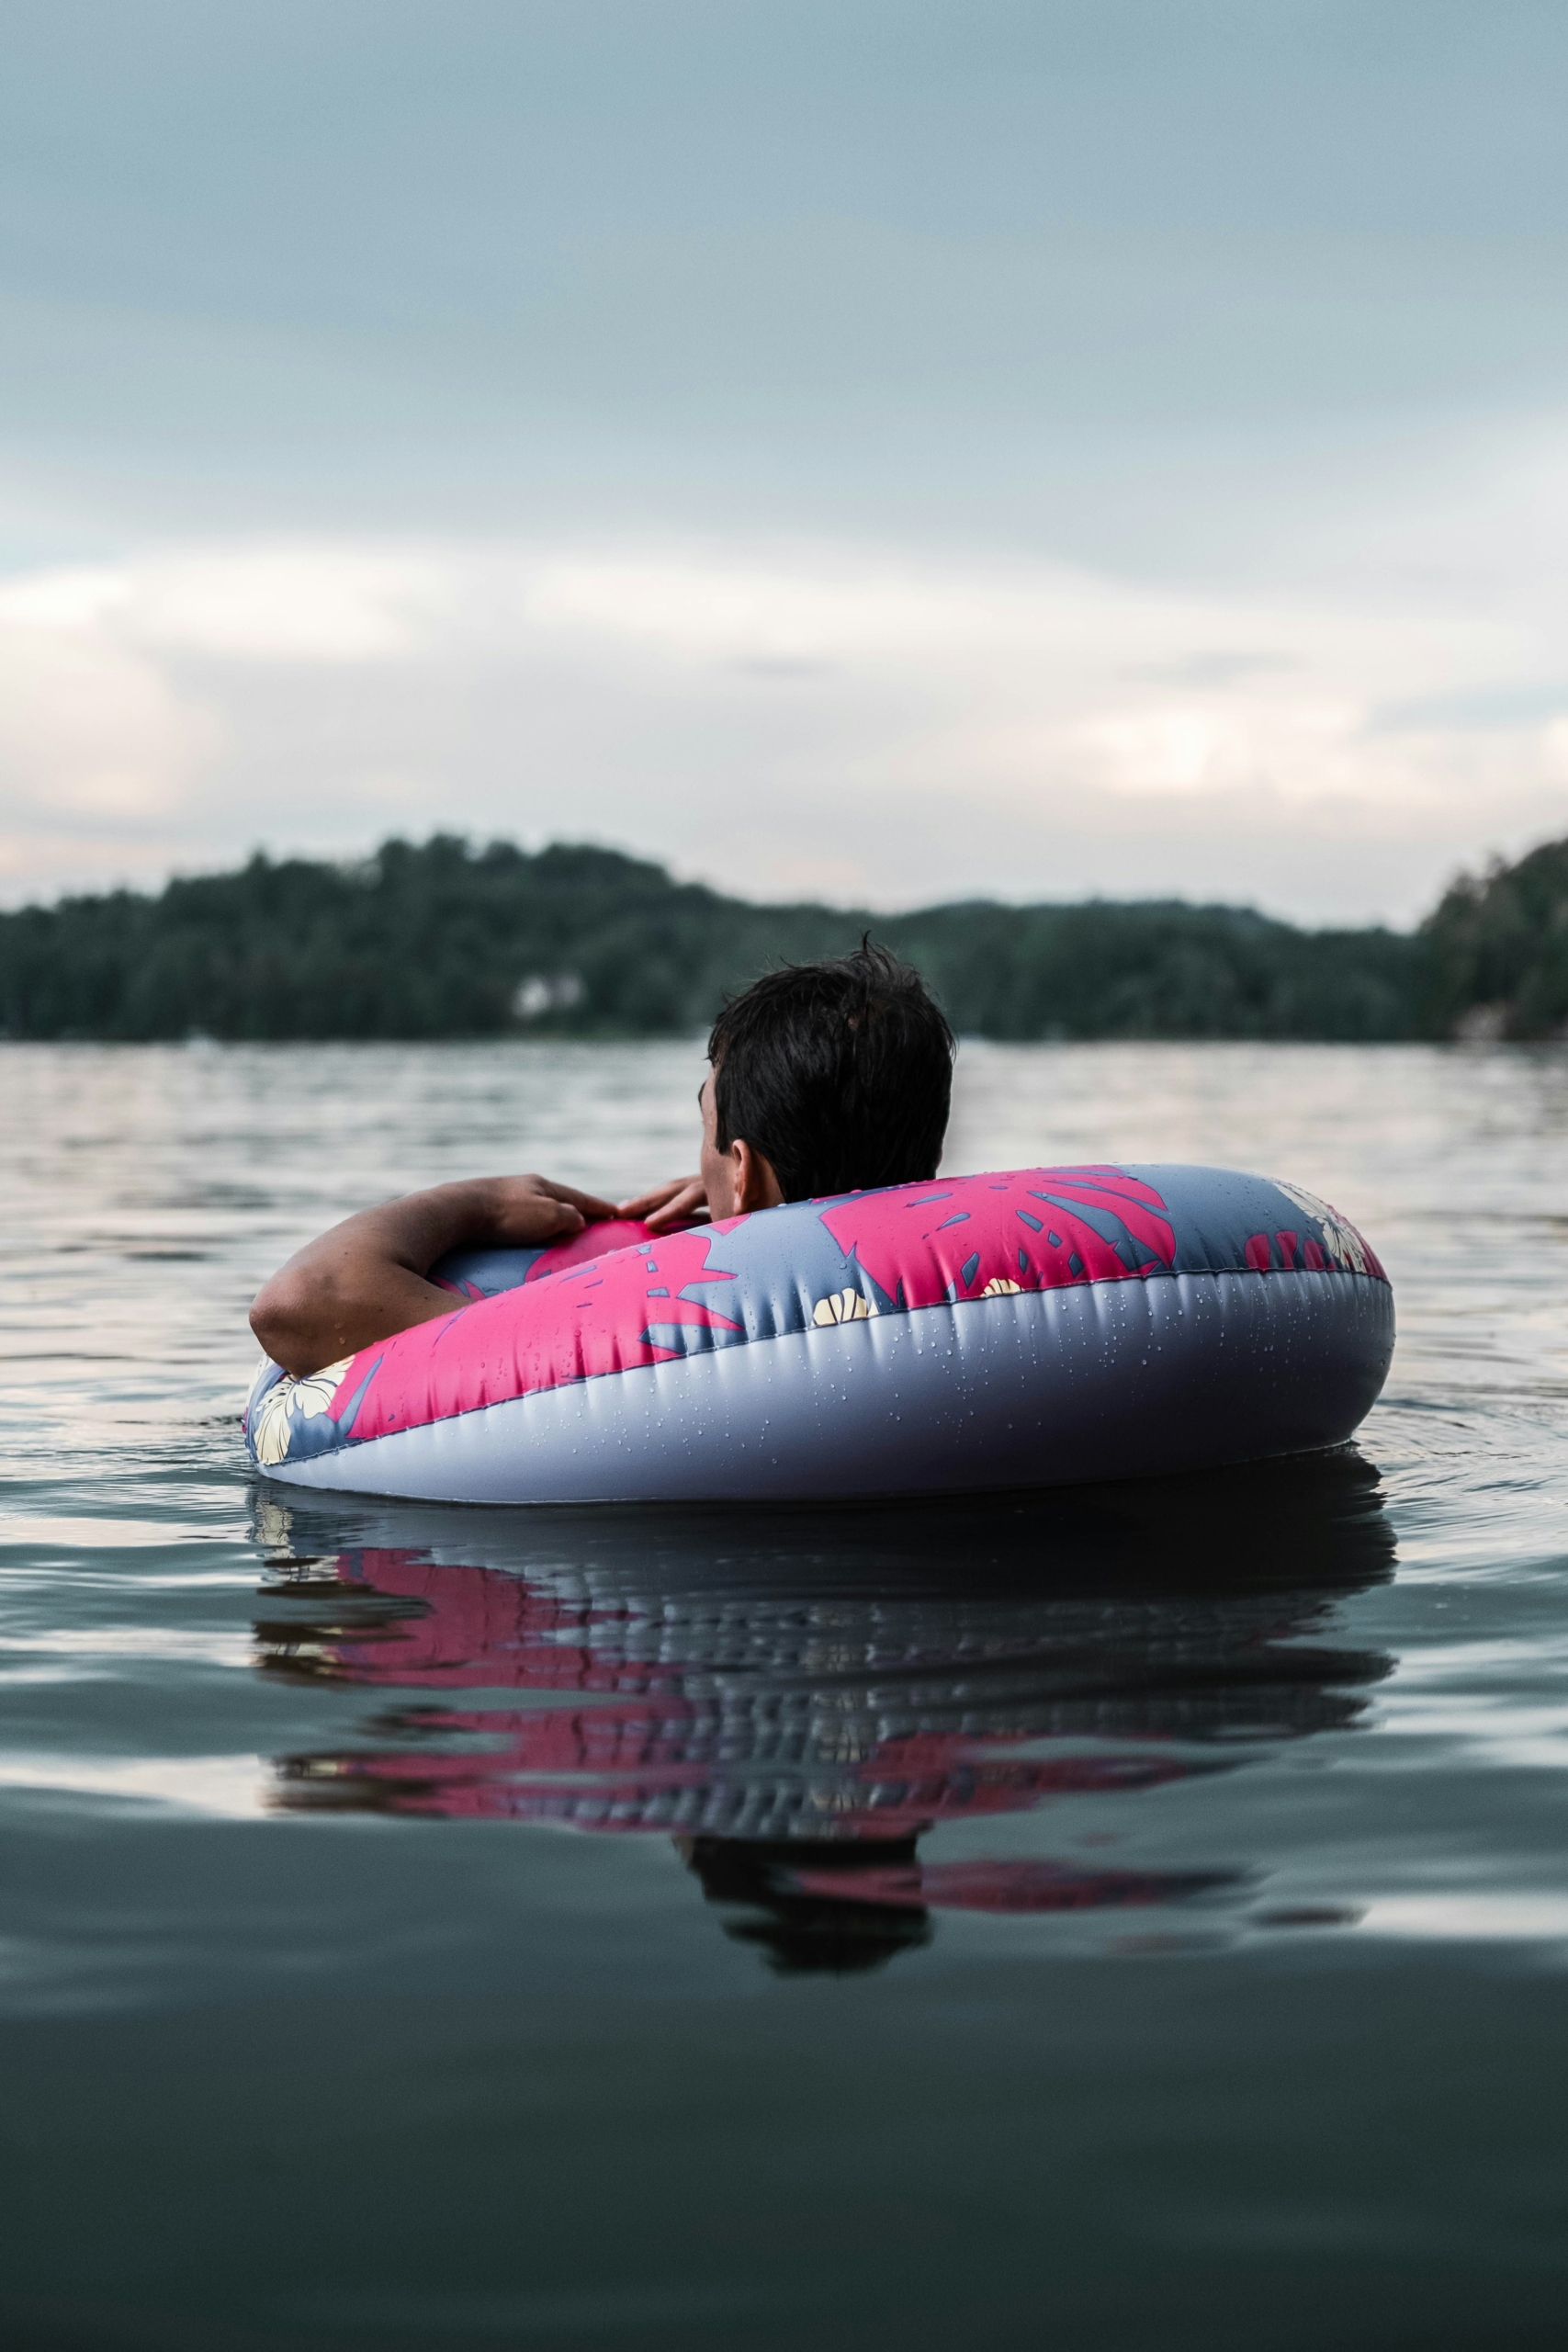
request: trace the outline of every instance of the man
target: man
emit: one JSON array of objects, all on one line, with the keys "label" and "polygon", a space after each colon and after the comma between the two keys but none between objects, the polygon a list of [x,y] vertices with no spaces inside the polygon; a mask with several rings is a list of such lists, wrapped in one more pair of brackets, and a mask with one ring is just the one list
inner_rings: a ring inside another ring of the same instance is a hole
[{"label": "man", "polygon": [[300,1377],[397,1331],[453,1311],[452,1294],[426,1279],[433,1264],[457,1247],[521,1247],[564,1241],[595,1219],[642,1218],[656,1232],[710,1217],[717,1220],[793,1201],[928,1179],[935,1175],[947,1123],[954,1043],[947,1023],[917,973],[867,940],[849,957],[769,973],[724,1008],[708,1040],[710,1069],[699,1097],[704,1123],[700,1170],[617,1204],[536,1175],[482,1178],[437,1186],[352,1216],[299,1252],[260,1292],[250,1314],[253,1331],[274,1362]]}]

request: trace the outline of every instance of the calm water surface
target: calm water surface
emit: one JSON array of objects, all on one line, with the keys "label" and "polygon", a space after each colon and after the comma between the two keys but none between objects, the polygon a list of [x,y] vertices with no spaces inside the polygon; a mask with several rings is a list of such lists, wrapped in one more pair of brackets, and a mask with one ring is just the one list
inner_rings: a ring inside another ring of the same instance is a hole
[{"label": "calm water surface", "polygon": [[1085,1158],[1215,1159],[1304,1182],[1364,1225],[1395,1281],[1402,1336],[1387,1396],[1349,1453],[1185,1481],[855,1512],[468,1510],[316,1498],[301,1507],[249,1479],[233,1419],[253,1358],[243,1311],[261,1278],[301,1239],[365,1199],[475,1169],[529,1166],[615,1192],[691,1162],[698,1048],[0,1050],[1,1346],[0,1715],[0,2341],[48,2347],[795,2346],[1371,2346],[1560,2343],[1568,2267],[1568,1057],[1236,1047],[964,1050],[949,1168]]}]

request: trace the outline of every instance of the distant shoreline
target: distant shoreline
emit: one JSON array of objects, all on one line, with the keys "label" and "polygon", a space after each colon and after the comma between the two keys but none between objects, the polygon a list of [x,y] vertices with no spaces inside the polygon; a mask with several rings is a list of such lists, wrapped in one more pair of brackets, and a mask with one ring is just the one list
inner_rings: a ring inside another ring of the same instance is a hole
[{"label": "distant shoreline", "polygon": [[960,1034],[998,1042],[1259,1040],[1334,1043],[1546,1039],[1568,1033],[1568,841],[1457,883],[1413,933],[1379,928],[1309,931],[1246,909],[1169,900],[1018,907],[974,900],[899,913],[750,902],[673,879],[661,866],[594,847],[558,843],[536,854],[437,834],[420,846],[393,839],[357,865],[254,857],[239,870],[172,882],[158,895],[122,890],[0,912],[0,1035],[16,1041],[285,1043],[672,1036],[705,1031],[726,994],[771,965],[844,953],[868,930],[925,972]]}]

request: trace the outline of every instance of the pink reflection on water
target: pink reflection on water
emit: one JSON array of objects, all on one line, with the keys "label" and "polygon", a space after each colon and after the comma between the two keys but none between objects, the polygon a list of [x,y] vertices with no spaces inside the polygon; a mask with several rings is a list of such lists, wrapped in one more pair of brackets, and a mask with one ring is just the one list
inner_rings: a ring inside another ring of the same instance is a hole
[{"label": "pink reflection on water", "polygon": [[[1188,1775],[1195,1766],[1144,1739],[1138,1751],[1021,1753],[1040,1736],[1035,1724],[962,1720],[976,1711],[953,1705],[953,1660],[931,1659],[926,1723],[900,1722],[875,1687],[907,1661],[853,1656],[850,1674],[814,1657],[832,1643],[794,1623],[756,1634],[702,1615],[658,1618],[476,1565],[442,1565],[410,1550],[347,1552],[336,1563],[341,1584],[420,1607],[375,1628],[334,1627],[310,1643],[310,1670],[335,1679],[438,1690],[479,1688],[578,1695],[592,1703],[536,1709],[434,1706],[405,1712],[399,1741],[286,1764],[286,1803],[355,1806],[414,1815],[559,1824],[595,1830],[705,1833],[754,1829],[840,1840],[907,1838],[942,1821],[1029,1810],[1058,1797],[1134,1792]],[[271,1663],[288,1662],[276,1643]]]}]

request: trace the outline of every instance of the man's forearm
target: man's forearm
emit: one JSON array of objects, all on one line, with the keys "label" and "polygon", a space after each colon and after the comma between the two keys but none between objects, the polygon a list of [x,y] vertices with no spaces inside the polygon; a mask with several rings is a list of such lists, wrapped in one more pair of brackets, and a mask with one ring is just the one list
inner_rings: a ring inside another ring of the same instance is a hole
[{"label": "man's forearm", "polygon": [[270,1356],[290,1373],[302,1375],[414,1324],[454,1311],[453,1296],[426,1279],[430,1267],[447,1251],[469,1242],[524,1245],[562,1238],[581,1230],[586,1219],[615,1215],[608,1202],[530,1176],[474,1179],[432,1188],[352,1216],[297,1253],[260,1292],[251,1312],[251,1328]]},{"label": "man's forearm", "polygon": [[487,1227],[488,1179],[434,1188],[355,1214],[297,1252],[260,1292],[251,1310],[252,1329],[270,1356],[291,1373],[305,1374],[400,1329],[453,1310],[453,1296],[423,1278],[438,1258]]}]

